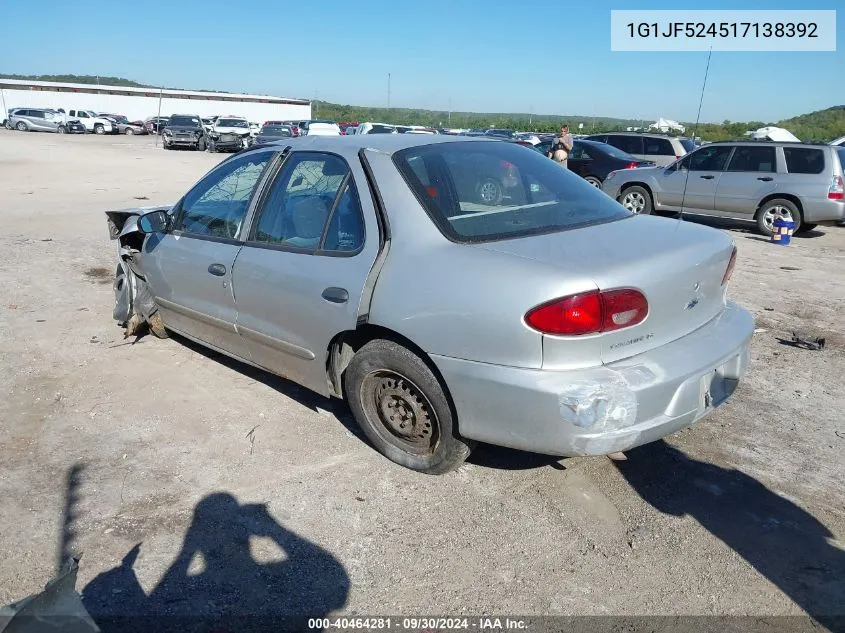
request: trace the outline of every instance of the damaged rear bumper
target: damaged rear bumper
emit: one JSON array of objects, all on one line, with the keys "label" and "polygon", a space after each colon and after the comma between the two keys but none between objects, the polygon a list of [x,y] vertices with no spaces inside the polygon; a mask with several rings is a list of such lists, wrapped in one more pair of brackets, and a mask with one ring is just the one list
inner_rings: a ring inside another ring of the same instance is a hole
[{"label": "damaged rear bumper", "polygon": [[746,371],[754,325],[752,316],[741,307],[729,303],[720,315],[701,328],[671,343],[630,358],[601,367],[569,371],[532,370],[494,365],[433,355],[432,359],[442,373],[456,407],[460,432],[464,437],[503,446],[562,456],[599,455],[622,451],[659,439],[693,424],[729,398]]}]

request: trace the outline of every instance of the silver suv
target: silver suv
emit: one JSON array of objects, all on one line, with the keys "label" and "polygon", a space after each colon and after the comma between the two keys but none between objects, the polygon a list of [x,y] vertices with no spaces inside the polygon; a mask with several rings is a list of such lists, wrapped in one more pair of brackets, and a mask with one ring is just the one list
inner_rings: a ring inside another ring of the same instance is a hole
[{"label": "silver suv", "polygon": [[604,181],[602,189],[628,209],[637,213],[680,212],[755,221],[761,233],[771,236],[773,220],[778,216],[796,223],[796,232],[810,230],[819,224],[834,224],[845,219],[845,186],[843,168],[845,164],[845,148],[833,146],[761,141],[721,142],[708,144],[666,167],[641,168],[611,172]]},{"label": "silver suv", "polygon": [[38,131],[57,132],[59,128],[64,122],[61,113],[51,109],[35,108],[14,108],[9,111],[9,117],[7,123],[8,129],[16,129],[20,131]]},{"label": "silver suv", "polygon": [[606,143],[628,153],[640,160],[649,160],[660,166],[668,165],[695,149],[695,144],[691,139],[659,133],[620,132],[588,135],[585,139]]}]

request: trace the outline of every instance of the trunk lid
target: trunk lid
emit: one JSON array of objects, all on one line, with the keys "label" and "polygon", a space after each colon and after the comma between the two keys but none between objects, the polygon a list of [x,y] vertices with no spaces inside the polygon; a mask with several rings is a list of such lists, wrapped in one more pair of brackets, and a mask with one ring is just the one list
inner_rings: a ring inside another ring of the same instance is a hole
[{"label": "trunk lid", "polygon": [[[648,299],[649,313],[642,323],[628,328],[580,338],[592,338],[599,346],[602,363],[611,363],[671,342],[701,327],[717,315],[725,306],[725,290],[721,283],[733,251],[733,240],[720,231],[688,222],[650,216],[636,216],[631,218],[585,228],[479,245],[483,248],[543,262],[560,269],[562,275],[578,275],[591,279],[599,289],[634,288],[640,290]],[[569,359],[573,341],[568,337],[544,335],[544,366],[553,367]],[[526,312],[534,306],[525,306]]]}]

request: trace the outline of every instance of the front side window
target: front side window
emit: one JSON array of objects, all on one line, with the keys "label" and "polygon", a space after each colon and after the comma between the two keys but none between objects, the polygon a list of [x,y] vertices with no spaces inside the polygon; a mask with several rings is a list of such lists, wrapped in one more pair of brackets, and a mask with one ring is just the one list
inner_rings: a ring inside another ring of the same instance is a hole
[{"label": "front side window", "polygon": [[329,251],[348,252],[357,251],[364,242],[363,216],[357,192],[347,163],[336,155],[304,152],[293,154],[275,180],[262,204],[251,240],[310,251]]},{"label": "front side window", "polygon": [[784,147],[783,150],[788,173],[817,174],[824,172],[825,163],[823,150],[806,148],[790,147]]},{"label": "front side window", "polygon": [[731,146],[706,146],[686,156],[680,163],[680,168],[692,171],[722,171],[732,150]]},{"label": "front side window", "polygon": [[431,218],[447,238],[462,242],[479,242],[559,231],[626,218],[632,215],[605,194],[536,151],[511,143],[463,141],[414,147],[399,151],[393,157],[394,163]]},{"label": "front side window", "polygon": [[250,201],[265,168],[275,153],[266,151],[250,153],[227,160],[217,169],[208,175],[187,194],[182,202],[178,220],[175,228],[190,234],[232,239],[236,238]]},{"label": "front side window", "polygon": [[80,118],[89,118],[88,114],[86,112],[82,111],[78,111],[76,115]]},{"label": "front side window", "polygon": [[770,146],[741,146],[736,148],[732,156],[728,165],[727,171],[732,172],[761,172],[774,173],[776,170],[775,155],[775,148]]}]

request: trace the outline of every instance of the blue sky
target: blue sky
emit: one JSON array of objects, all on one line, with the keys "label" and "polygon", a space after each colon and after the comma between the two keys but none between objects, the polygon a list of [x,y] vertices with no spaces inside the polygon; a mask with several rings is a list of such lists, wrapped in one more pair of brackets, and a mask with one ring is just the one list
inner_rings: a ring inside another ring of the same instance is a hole
[{"label": "blue sky", "polygon": [[518,112],[695,120],[707,52],[646,53],[610,52],[610,9],[837,9],[837,51],[824,53],[713,53],[701,120],[774,120],[845,103],[845,4],[828,0],[745,2],[640,1],[635,4],[572,0],[500,1],[425,0],[409,3],[372,1],[355,3],[325,0],[318,3],[253,0],[221,2],[217,0],[135,0],[131,5],[95,3],[102,11],[71,10],[69,4],[48,0],[37,20],[0,20],[0,71],[23,74],[63,73],[116,75],[151,84],[313,98],[358,105],[386,106],[388,77],[390,72],[392,106],[495,112]]}]

